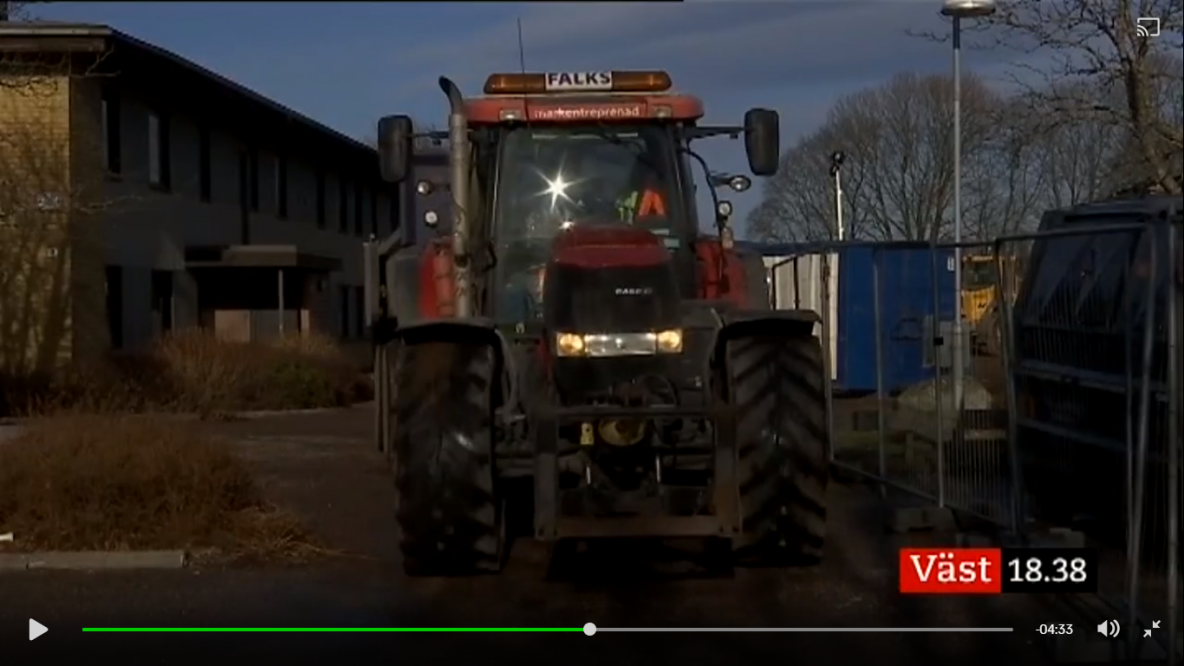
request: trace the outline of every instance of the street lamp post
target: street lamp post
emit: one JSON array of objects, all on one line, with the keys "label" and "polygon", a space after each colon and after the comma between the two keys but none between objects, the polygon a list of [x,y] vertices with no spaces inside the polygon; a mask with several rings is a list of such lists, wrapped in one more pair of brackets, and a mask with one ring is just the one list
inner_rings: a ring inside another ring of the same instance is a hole
[{"label": "street lamp post", "polygon": [[964,330],[961,291],[962,287],[962,225],[961,178],[961,19],[989,16],[997,10],[994,0],[944,0],[942,14],[952,18],[953,117],[954,243],[954,278],[956,286],[952,357],[954,388],[954,405],[960,415],[963,405],[965,360],[964,355]]}]

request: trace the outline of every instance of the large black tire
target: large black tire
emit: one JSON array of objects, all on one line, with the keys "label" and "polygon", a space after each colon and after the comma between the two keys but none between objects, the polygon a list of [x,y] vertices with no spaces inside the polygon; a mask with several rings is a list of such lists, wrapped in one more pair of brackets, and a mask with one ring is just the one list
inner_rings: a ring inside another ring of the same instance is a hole
[{"label": "large black tire", "polygon": [[498,492],[492,445],[492,393],[495,372],[493,350],[483,345],[425,343],[401,346],[393,360],[393,462],[397,496],[397,516],[404,571],[411,576],[448,576],[500,571],[504,561],[506,540],[502,503]]},{"label": "large black tire", "polygon": [[737,410],[738,475],[742,516],[742,535],[734,541],[734,553],[738,564],[773,566],[815,564],[822,560],[826,533],[826,495],[829,476],[829,443],[827,433],[823,352],[819,340],[813,337],[790,338],[752,336],[729,341],[727,351],[730,402]]}]

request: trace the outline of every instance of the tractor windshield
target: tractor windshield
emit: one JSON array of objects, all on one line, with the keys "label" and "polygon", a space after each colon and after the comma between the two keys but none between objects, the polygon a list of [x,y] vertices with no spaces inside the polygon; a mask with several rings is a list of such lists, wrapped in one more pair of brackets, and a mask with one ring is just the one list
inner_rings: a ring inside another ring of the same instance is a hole
[{"label": "tractor windshield", "polygon": [[557,127],[523,127],[510,130],[503,136],[496,199],[495,221],[500,281],[504,286],[499,318],[521,321],[538,317],[541,300],[541,272],[548,258],[553,238],[563,229],[580,224],[622,223],[641,226],[664,238],[674,248],[679,237],[673,233],[670,208],[676,161],[672,135],[666,126],[577,125]]}]

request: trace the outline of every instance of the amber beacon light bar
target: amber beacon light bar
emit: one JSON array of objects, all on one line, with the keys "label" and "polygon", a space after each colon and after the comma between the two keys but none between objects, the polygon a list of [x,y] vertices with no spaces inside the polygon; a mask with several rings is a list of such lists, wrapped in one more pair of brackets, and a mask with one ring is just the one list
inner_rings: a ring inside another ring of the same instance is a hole
[{"label": "amber beacon light bar", "polygon": [[522,73],[518,74],[504,73],[491,75],[485,83],[484,92],[488,95],[521,95],[571,93],[659,93],[669,91],[673,84],[668,72],[660,71],[587,71],[576,72]]}]

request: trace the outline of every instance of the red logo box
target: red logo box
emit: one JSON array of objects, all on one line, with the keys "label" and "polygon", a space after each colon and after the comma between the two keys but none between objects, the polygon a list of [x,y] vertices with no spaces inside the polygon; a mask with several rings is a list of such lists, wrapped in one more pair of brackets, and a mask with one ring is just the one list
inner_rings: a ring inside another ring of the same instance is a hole
[{"label": "red logo box", "polygon": [[1002,553],[1000,549],[982,548],[907,548],[901,550],[899,566],[899,589],[902,594],[1000,594],[1002,590]]}]

